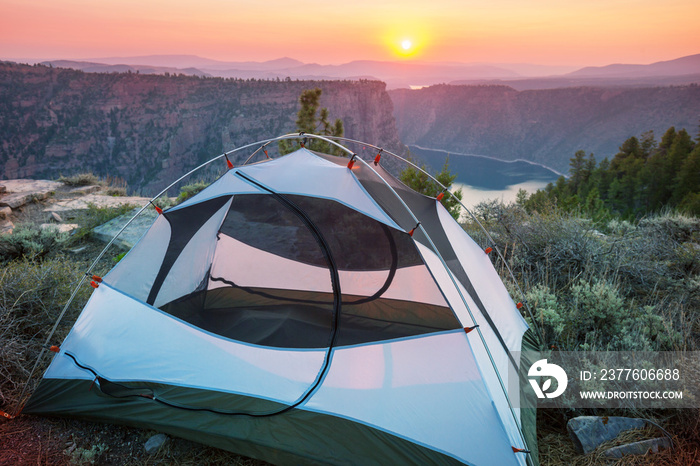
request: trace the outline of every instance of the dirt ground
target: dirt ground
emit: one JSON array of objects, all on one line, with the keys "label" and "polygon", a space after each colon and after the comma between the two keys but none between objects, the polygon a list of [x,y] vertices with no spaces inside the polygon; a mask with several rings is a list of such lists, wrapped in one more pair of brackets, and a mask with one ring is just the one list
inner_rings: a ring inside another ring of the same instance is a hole
[{"label": "dirt ground", "polygon": [[227,465],[262,466],[266,463],[239,456],[234,454],[178,438],[169,438],[156,453],[150,454],[145,451],[145,442],[157,432],[122,426],[89,422],[80,420],[21,415],[14,419],[0,423],[0,465],[6,466],[40,465],[45,466],[84,465],[94,464],[109,466],[174,465]]}]

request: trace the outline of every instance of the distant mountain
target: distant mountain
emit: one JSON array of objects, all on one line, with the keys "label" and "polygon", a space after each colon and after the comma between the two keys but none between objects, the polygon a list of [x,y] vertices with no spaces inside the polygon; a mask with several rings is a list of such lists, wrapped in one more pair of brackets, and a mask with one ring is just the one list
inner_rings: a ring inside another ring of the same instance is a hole
[{"label": "distant mountain", "polygon": [[514,79],[476,80],[461,80],[448,82],[452,85],[504,85],[520,91],[580,87],[618,88],[666,86],[672,86],[687,85],[700,82],[700,73],[671,76],[645,76],[611,77],[601,76],[579,77],[566,76],[536,77]]},{"label": "distant mountain", "polygon": [[161,67],[182,68],[196,68],[212,70],[225,70],[229,69],[248,70],[260,70],[258,71],[284,69],[304,65],[300,61],[285,57],[278,59],[262,62],[257,62],[247,61],[243,62],[229,61],[223,61],[200,57],[195,55],[151,55],[147,56],[117,57],[97,58],[91,59],[88,61],[99,63],[117,65],[127,64],[132,65],[144,65]]},{"label": "distant mountain", "polygon": [[700,74],[700,54],[697,54],[672,60],[653,63],[648,65],[630,64],[615,64],[599,67],[586,67],[568,74],[569,77],[641,77],[664,76],[677,76],[695,74]]},{"label": "distant mountain", "polygon": [[700,54],[646,65],[610,65],[602,67],[587,67],[571,72],[572,67],[509,63],[500,64],[447,62],[393,61],[359,60],[337,65],[306,63],[287,57],[262,62],[246,61],[242,62],[214,60],[193,55],[162,55],[99,58],[83,61],[75,60],[45,61],[55,66],[67,67],[90,72],[137,71],[144,74],[179,74],[247,79],[283,80],[287,78],[309,80],[357,80],[364,79],[385,81],[388,89],[425,87],[437,84],[502,84],[521,90],[587,86],[604,87],[639,87],[681,85],[700,82]]},{"label": "distant mountain", "polygon": [[568,172],[569,160],[578,149],[593,152],[598,160],[615,155],[621,143],[632,136],[638,136],[652,129],[659,139],[670,126],[687,129],[693,135],[697,134],[700,111],[700,84],[684,86],[640,88],[571,88],[521,91],[505,86],[463,86],[439,85],[417,90],[398,89],[389,91],[394,107],[394,114],[401,139],[404,144],[460,153],[486,155],[506,160],[523,159],[543,164],[562,172]]},{"label": "distant mountain", "polygon": [[46,66],[74,69],[92,73],[127,73],[129,72],[145,74],[182,74],[190,76],[210,77],[211,75],[195,68],[178,68],[152,65],[124,64],[116,64],[112,65],[108,64],[88,62],[64,60],[53,60],[40,63]]},{"label": "distant mountain", "polygon": [[[166,72],[173,74],[178,73],[246,79],[278,79],[331,80],[346,79],[355,80],[364,79],[381,80],[387,83],[388,88],[395,88],[428,85],[447,82],[457,79],[510,79],[520,77],[518,73],[504,67],[487,64],[435,63],[404,61],[382,61],[360,60],[338,65],[306,64],[288,57],[262,62],[233,62],[213,60],[192,55],[150,55],[152,56],[95,58],[85,61],[71,60],[59,60],[43,62],[48,64],[91,72],[135,71],[162,74]],[[511,65],[527,69],[528,65]],[[191,72],[185,73],[185,68]]]}]

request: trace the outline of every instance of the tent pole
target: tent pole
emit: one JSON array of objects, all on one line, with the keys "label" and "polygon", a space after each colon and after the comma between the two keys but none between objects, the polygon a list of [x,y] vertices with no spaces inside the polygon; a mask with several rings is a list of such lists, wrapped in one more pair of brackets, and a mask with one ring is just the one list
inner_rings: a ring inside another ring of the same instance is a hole
[{"label": "tent pole", "polygon": [[[421,229],[428,240],[432,248],[450,277],[475,326],[477,323],[471,310],[454,277],[444,259],[433,242],[428,233],[415,216],[411,210],[390,184],[381,176],[367,163],[362,159],[358,157],[361,163],[371,170],[378,177],[383,181],[386,186],[396,197],[411,216],[417,223],[417,228]],[[502,378],[480,328],[477,324],[475,329],[479,335],[482,342],[499,381],[500,385],[509,407],[512,416],[524,447],[527,448],[527,443],[525,439],[506,388]],[[508,348],[504,349],[508,352]]]},{"label": "tent pole", "polygon": [[339,141],[349,142],[366,145],[376,150],[380,150],[400,160],[425,174],[445,192],[456,200],[460,205],[476,223],[485,235],[488,240],[507,269],[513,283],[517,289],[521,299],[536,331],[537,336],[540,341],[540,345],[544,345],[544,338],[541,330],[526,299],[525,294],[518,282],[511,268],[493,238],[468,207],[432,175],[421,167],[403,157],[385,149],[357,140],[342,137],[328,136]]},{"label": "tent pole", "polygon": [[41,362],[45,356],[47,348],[60,323],[76,297],[80,288],[86,280],[89,275],[116,240],[123,232],[150,204],[154,202],[163,195],[171,188],[194,173],[217,160],[240,151],[262,144],[264,144],[250,156],[244,164],[248,162],[258,151],[272,142],[284,139],[292,139],[302,137],[310,137],[324,140],[342,149],[351,154],[353,153],[340,144],[324,137],[310,134],[300,133],[290,133],[278,137],[262,140],[227,151],[205,162],[191,170],[173,182],[157,194],[138,211],[134,216],[130,218],[101,251],[84,273],[78,282],[74,287],[71,295],[56,320],[45,340],[41,350],[27,378],[27,382],[24,386],[19,397],[19,402],[14,416],[18,415],[22,410],[24,405],[23,397],[24,398],[30,382]]}]

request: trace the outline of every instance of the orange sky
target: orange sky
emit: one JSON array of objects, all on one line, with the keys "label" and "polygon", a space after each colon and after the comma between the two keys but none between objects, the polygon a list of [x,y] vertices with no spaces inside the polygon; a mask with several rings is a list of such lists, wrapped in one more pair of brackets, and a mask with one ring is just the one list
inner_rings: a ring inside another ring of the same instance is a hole
[{"label": "orange sky", "polygon": [[[613,63],[647,63],[700,53],[700,0],[491,0],[487,1],[457,0],[354,0],[339,2],[324,0],[192,0],[0,0],[0,59],[27,58],[80,58],[161,54],[191,54],[222,60],[267,60],[287,56],[306,62],[337,64],[359,59],[381,60],[414,59],[437,61],[533,63],[555,65],[603,65]],[[403,54],[400,44],[404,40],[411,40],[411,49]]]}]

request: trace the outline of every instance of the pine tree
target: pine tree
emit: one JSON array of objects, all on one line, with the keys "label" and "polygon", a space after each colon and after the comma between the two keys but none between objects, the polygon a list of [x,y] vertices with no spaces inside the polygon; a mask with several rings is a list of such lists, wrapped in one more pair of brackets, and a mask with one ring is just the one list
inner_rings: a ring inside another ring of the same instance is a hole
[{"label": "pine tree", "polygon": [[[317,114],[320,104],[320,98],[322,94],[322,89],[317,88],[305,90],[301,93],[299,100],[301,107],[297,114],[296,127],[296,131],[306,133],[327,136],[342,137],[344,134],[344,126],[342,120],[338,119],[332,124],[329,121],[329,111],[325,107],[320,109],[320,117],[317,119]],[[311,139],[305,144],[308,149],[333,155],[346,156],[346,152],[334,145],[318,139]],[[294,144],[289,140],[282,140],[279,144],[279,148],[281,155],[294,151]]]}]

